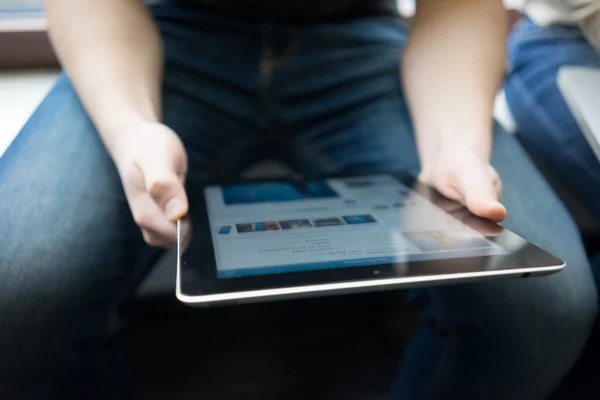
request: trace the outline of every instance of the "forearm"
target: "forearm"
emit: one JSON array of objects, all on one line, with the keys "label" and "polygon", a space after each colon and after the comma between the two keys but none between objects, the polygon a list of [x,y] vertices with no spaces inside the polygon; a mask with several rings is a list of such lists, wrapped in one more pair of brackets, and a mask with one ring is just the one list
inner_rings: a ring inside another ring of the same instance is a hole
[{"label": "forearm", "polygon": [[486,158],[490,156],[493,102],[503,76],[505,63],[505,45],[508,26],[506,12],[500,0],[423,0],[417,2],[417,13],[414,20],[414,27],[408,42],[402,63],[403,81],[416,133],[422,165],[426,167],[434,162],[441,149],[447,150],[459,146],[473,149]]},{"label": "forearm", "polygon": [[114,153],[120,132],[126,127],[141,121],[148,122],[160,121],[161,115],[160,93],[163,63],[162,42],[146,7],[141,0],[45,0],[50,37],[63,66],[68,73],[83,103],[109,150]]}]

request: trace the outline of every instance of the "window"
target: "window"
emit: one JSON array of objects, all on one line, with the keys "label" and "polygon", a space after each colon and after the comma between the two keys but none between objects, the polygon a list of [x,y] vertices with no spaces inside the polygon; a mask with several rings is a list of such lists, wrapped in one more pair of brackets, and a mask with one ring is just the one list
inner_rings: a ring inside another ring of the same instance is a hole
[{"label": "window", "polygon": [[15,68],[54,67],[57,63],[46,33],[46,24],[43,11],[43,0],[0,0],[0,55],[0,69]]},{"label": "window", "polygon": [[0,9],[7,10],[30,10],[35,9],[39,10],[42,6],[43,0],[0,0]]}]

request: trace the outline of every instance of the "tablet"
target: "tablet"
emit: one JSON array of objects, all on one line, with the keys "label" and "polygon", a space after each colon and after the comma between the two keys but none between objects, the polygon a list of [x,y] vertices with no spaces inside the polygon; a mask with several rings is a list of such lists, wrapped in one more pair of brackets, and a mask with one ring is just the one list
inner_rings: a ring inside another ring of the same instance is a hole
[{"label": "tablet", "polygon": [[350,293],[510,277],[525,277],[548,274],[561,270],[565,265],[562,261],[501,226],[474,216],[463,207],[442,197],[434,190],[403,174],[388,174],[212,184],[205,187],[197,203],[191,205],[192,233],[187,250],[183,249],[184,238],[179,233],[176,296],[183,302],[194,305],[259,301],[296,297]]}]

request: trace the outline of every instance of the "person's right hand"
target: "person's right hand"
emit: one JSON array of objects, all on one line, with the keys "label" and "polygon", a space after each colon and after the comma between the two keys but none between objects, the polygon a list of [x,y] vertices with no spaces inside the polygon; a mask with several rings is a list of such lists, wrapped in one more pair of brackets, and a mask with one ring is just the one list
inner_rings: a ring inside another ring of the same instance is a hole
[{"label": "person's right hand", "polygon": [[[124,131],[116,146],[111,149],[112,156],[119,171],[126,196],[135,222],[141,230],[145,241],[151,246],[168,247],[176,243],[177,233],[176,222],[188,213],[188,202],[184,186],[187,169],[187,156],[181,140],[171,129],[160,123],[139,123]],[[184,221],[183,231],[187,235],[189,227]]]},{"label": "person's right hand", "polygon": [[490,163],[487,156],[483,156],[479,152],[457,142],[454,147],[447,146],[443,149],[439,149],[432,161],[422,163],[422,170],[418,180],[433,187],[449,199],[456,201],[467,207],[470,212],[479,217],[498,223],[502,222],[507,216],[507,210],[500,202],[502,187],[500,176]]}]

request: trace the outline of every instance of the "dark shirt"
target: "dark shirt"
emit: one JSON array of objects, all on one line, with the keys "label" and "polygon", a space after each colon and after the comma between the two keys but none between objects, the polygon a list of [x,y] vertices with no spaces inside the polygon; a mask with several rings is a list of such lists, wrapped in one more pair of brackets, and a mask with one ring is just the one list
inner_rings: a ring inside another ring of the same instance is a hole
[{"label": "dark shirt", "polygon": [[304,23],[345,20],[355,18],[369,16],[397,16],[397,9],[396,0],[176,0],[181,4],[185,6],[214,12],[245,20],[260,21],[269,21],[286,23]]}]

